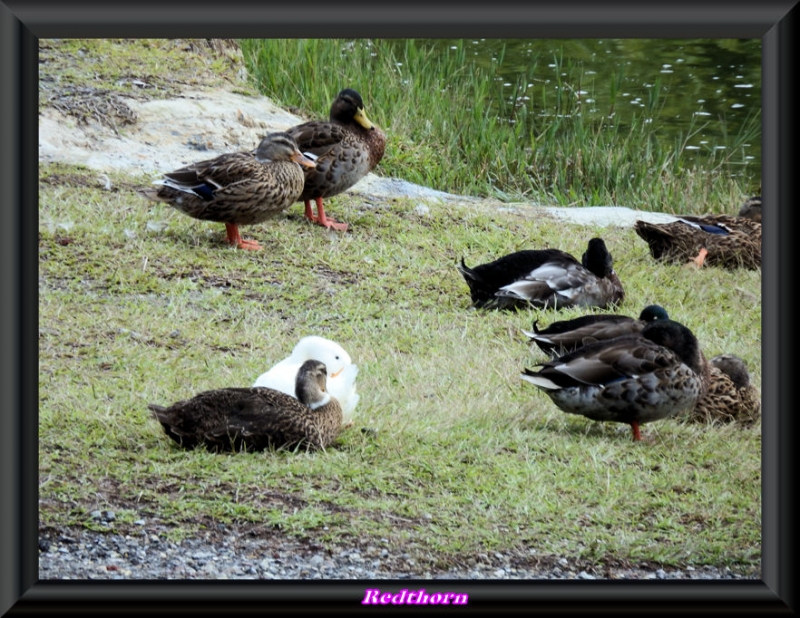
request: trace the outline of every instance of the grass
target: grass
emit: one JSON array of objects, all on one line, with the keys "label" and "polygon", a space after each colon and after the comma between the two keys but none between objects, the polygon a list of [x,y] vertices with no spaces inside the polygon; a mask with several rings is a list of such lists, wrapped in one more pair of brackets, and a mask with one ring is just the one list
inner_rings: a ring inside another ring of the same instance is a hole
[{"label": "grass", "polygon": [[[40,518],[43,525],[94,526],[92,510],[115,510],[117,530],[151,517],[174,526],[167,534],[188,537],[215,523],[251,525],[262,531],[273,529],[324,544],[402,542],[411,554],[432,552],[441,565],[464,563],[465,557],[489,550],[568,554],[588,560],[654,561],[667,565],[710,563],[755,571],[760,561],[760,429],[694,426],[669,420],[644,426],[651,443],[633,444],[627,425],[603,424],[563,414],[543,395],[517,377],[522,368],[544,358],[529,348],[520,332],[539,316],[545,323],[580,311],[488,313],[470,310],[467,288],[454,266],[460,255],[471,265],[522,247],[555,246],[580,255],[588,238],[601,233],[611,249],[628,294],[623,311],[636,315],[644,305],[657,301],[696,332],[708,355],[730,351],[746,359],[760,387],[760,274],[653,264],[645,245],[629,228],[592,229],[479,208],[430,204],[430,214],[419,215],[415,203],[400,200],[378,208],[346,195],[331,199],[330,211],[353,225],[352,234],[329,233],[302,221],[300,204],[276,222],[244,229],[266,246],[262,253],[235,251],[223,243],[223,226],[195,221],[161,205],[148,205],[131,190],[137,180],[112,176],[111,191],[98,187],[93,173],[79,168],[42,167],[40,209]],[[181,451],[170,442],[147,410],[147,403],[169,403],[209,388],[246,384],[287,354],[299,337],[314,333],[342,342],[361,369],[356,423],[326,452],[219,455]]]},{"label": "grass", "polygon": [[[628,295],[621,311],[633,315],[655,301],[695,331],[708,356],[727,351],[745,358],[760,388],[761,273],[653,264],[645,244],[629,229],[563,225],[521,204],[514,212],[480,205],[447,205],[398,199],[374,205],[347,194],[330,199],[329,212],[353,226],[346,235],[305,224],[298,204],[284,217],[243,231],[266,246],[263,252],[236,251],[223,242],[223,225],[195,221],[163,205],[146,202],[133,191],[152,180],[109,173],[110,189],[98,181],[95,170],[44,163],[40,169],[39,239],[39,518],[42,527],[76,526],[124,533],[141,528],[173,538],[192,537],[221,524],[243,526],[260,535],[282,533],[329,547],[399,544],[420,563],[443,569],[490,550],[535,557],[565,555],[586,560],[728,565],[744,573],[759,573],[761,531],[760,428],[709,427],[665,421],[644,426],[647,443],[632,443],[628,426],[594,422],[560,412],[547,397],[517,377],[522,368],[543,359],[520,334],[538,317],[544,322],[579,315],[581,311],[487,313],[470,310],[467,287],[454,267],[462,255],[470,266],[521,248],[557,247],[579,255],[592,235],[605,237]],[[360,368],[355,422],[326,453],[280,452],[226,455],[182,451],[172,444],[147,409],[147,403],[167,404],[210,388],[250,384],[309,333],[342,342]],[[169,56],[170,76],[187,75],[213,61],[188,53]],[[94,85],[104,91],[117,74],[137,74],[115,53],[126,46],[119,41],[107,49],[118,71]],[[114,510],[116,521],[103,525],[90,517],[94,510]],[[391,137],[406,141],[409,170],[413,166],[412,137]],[[328,92],[308,109],[324,109],[333,93]],[[402,157],[396,140],[386,163]],[[50,67],[72,61],[54,53]],[[432,144],[421,139],[419,151],[434,152]]]},{"label": "grass", "polygon": [[[245,62],[258,89],[281,105],[297,108],[309,117],[325,116],[336,93],[343,86],[355,87],[364,96],[367,113],[388,133],[387,154],[378,171],[452,193],[565,205],[597,205],[620,204],[643,210],[670,212],[728,212],[753,192],[752,181],[740,172],[745,157],[741,144],[760,140],[760,114],[753,115],[738,135],[727,135],[724,149],[708,151],[702,164],[691,162],[685,152],[691,136],[703,126],[693,119],[674,143],[659,136],[659,113],[670,95],[655,82],[642,112],[623,118],[621,112],[591,114],[582,109],[579,91],[586,100],[612,98],[618,85],[613,79],[607,84],[597,84],[585,77],[582,67],[560,57],[532,57],[510,91],[533,96],[532,105],[522,104],[523,96],[503,96],[496,87],[496,69],[503,63],[504,47],[499,47],[495,62],[481,64],[468,55],[465,41],[456,41],[451,49],[436,49],[422,40],[262,39],[241,41]],[[544,85],[543,75],[556,75],[557,83]],[[598,97],[595,88],[609,92]],[[538,84],[531,92],[527,84]]]}]

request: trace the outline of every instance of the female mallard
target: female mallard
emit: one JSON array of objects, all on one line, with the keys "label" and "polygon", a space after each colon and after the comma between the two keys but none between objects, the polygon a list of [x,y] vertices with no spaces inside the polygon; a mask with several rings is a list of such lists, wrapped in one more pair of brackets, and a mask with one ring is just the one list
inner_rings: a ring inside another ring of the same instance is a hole
[{"label": "female mallard", "polygon": [[478,308],[503,309],[534,307],[559,309],[574,306],[596,306],[602,308],[621,303],[624,298],[623,287],[613,267],[613,260],[602,239],[594,238],[589,241],[587,251],[583,253],[581,262],[568,253],[557,249],[524,250],[509,254],[494,261],[471,268],[466,267],[463,258],[457,267],[469,287],[473,305]]},{"label": "female mallard", "polygon": [[336,342],[317,336],[308,336],[301,339],[295,346],[289,356],[258,377],[254,383],[253,387],[267,387],[291,395],[295,394],[295,377],[300,366],[305,362],[312,359],[323,362],[328,370],[327,390],[336,399],[342,407],[343,423],[347,425],[352,424],[352,415],[360,397],[356,391],[355,380],[359,368],[352,363],[350,355]]},{"label": "female mallard", "polygon": [[754,270],[761,268],[761,197],[754,197],[745,202],[738,217],[725,215],[682,216],[675,222],[656,224],[640,220],[635,223],[634,228],[637,234],[648,243],[650,252],[654,259],[676,262],[694,262],[699,266],[705,264],[733,269],[740,267]]},{"label": "female mallard", "polygon": [[746,200],[740,208],[738,215],[739,217],[748,218],[761,224],[762,201],[761,196],[755,196]]},{"label": "female mallard", "polygon": [[730,354],[722,354],[709,359],[710,378],[708,391],[686,415],[687,420],[704,423],[721,423],[736,422],[742,425],[752,425],[760,418],[761,406],[760,395],[757,388],[751,383],[746,363],[740,357]]},{"label": "female mallard", "polygon": [[286,133],[269,133],[254,151],[223,154],[213,159],[201,161],[169,173],[157,183],[161,188],[141,190],[141,194],[150,199],[163,202],[196,219],[226,223],[227,242],[241,249],[258,250],[262,248],[256,241],[242,239],[237,225],[260,223],[279,213],[298,200],[305,184],[301,165],[313,170],[315,163],[301,153],[292,137]]},{"label": "female mallard", "polygon": [[[384,133],[367,118],[364,109],[364,104],[360,94],[352,89],[344,89],[338,94],[331,107],[329,121],[311,121],[290,128],[286,131],[295,139],[301,151],[313,157],[317,167],[305,170],[305,186],[297,201],[304,201],[306,218],[325,227],[343,231],[347,230],[348,225],[326,217],[323,204],[323,198],[334,196],[348,189],[377,166],[384,154],[386,139]],[[316,201],[317,215],[312,215],[311,200]]]},{"label": "female mallard", "polygon": [[659,319],[646,324],[639,335],[629,335],[586,345],[571,353],[541,364],[542,370],[536,371],[525,369],[521,377],[541,388],[562,411],[582,415],[593,420],[627,423],[631,425],[634,440],[641,440],[639,424],[672,417],[685,410],[691,409],[706,392],[708,381],[708,367],[693,333],[686,327],[670,319]]},{"label": "female mallard", "polygon": [[533,331],[521,331],[530,338],[529,343],[535,343],[541,350],[555,358],[571,352],[587,344],[627,335],[639,334],[648,322],[669,317],[665,309],[658,305],[649,305],[643,309],[638,318],[615,314],[597,314],[585,315],[572,319],[553,322],[546,329],[538,329],[538,319],[533,322]]},{"label": "female mallard", "polygon": [[324,363],[310,359],[302,365],[297,373],[295,386],[296,398],[271,388],[225,388],[203,392],[190,399],[178,402],[168,407],[149,405],[169,437],[185,448],[194,448],[202,443],[211,451],[253,451],[274,448],[303,446],[307,448],[324,448],[337,437],[343,421],[339,402],[326,391],[327,372]]}]

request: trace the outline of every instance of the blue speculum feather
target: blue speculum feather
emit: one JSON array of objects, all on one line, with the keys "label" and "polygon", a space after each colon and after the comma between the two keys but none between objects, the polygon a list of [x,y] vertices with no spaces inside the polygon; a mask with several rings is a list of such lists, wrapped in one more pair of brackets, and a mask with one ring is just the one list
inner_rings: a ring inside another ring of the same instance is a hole
[{"label": "blue speculum feather", "polygon": [[214,199],[214,188],[206,184],[202,184],[195,187],[193,187],[194,192],[200,197],[205,200],[211,201],[210,200]]},{"label": "blue speculum feather", "polygon": [[722,235],[728,235],[730,231],[721,226],[717,225],[688,221],[681,219],[682,222],[692,226],[697,227],[704,231],[708,233]]}]

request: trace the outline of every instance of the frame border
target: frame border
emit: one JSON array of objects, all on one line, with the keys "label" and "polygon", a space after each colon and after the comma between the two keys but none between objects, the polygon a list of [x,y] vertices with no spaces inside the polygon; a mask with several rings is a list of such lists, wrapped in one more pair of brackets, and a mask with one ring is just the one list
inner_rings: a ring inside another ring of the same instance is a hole
[{"label": "frame border", "polygon": [[358,609],[366,586],[396,590],[426,581],[309,581],[257,582],[179,581],[73,582],[38,579],[38,353],[38,306],[36,253],[38,150],[37,146],[38,38],[64,37],[201,37],[330,36],[331,24],[339,36],[449,37],[546,38],[740,38],[762,38],[763,193],[768,214],[763,228],[762,305],[763,366],[762,487],[762,580],[580,581],[500,581],[434,580],[470,593],[468,610],[515,609],[538,612],[654,611],[794,612],[794,505],[784,497],[793,493],[794,404],[790,385],[794,366],[789,340],[793,339],[792,312],[782,291],[791,288],[795,199],[790,180],[796,140],[792,84],[797,72],[792,59],[798,12],[795,0],[737,3],[703,0],[694,3],[596,4],[565,0],[554,6],[538,3],[451,7],[414,0],[369,9],[355,4],[290,6],[238,1],[219,6],[145,1],[110,4],[88,1],[72,6],[39,0],[0,0],[0,151],[5,165],[0,167],[2,279],[9,290],[2,298],[3,368],[0,378],[3,408],[0,450],[3,500],[0,506],[0,559],[4,576],[0,582],[0,614],[28,613],[185,611],[204,613]]}]

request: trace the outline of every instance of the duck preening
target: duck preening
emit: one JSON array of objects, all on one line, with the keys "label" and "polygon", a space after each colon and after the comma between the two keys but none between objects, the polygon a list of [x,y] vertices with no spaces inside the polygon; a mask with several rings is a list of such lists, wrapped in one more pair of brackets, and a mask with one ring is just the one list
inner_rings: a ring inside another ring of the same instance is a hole
[{"label": "duck preening", "polygon": [[523,250],[506,255],[496,260],[471,268],[467,267],[463,259],[457,267],[469,287],[472,303],[476,308],[497,309],[528,308],[532,307],[557,309],[576,306],[605,308],[622,303],[625,295],[621,282],[613,267],[613,260],[602,238],[592,238],[580,262],[572,255],[559,249]]}]

